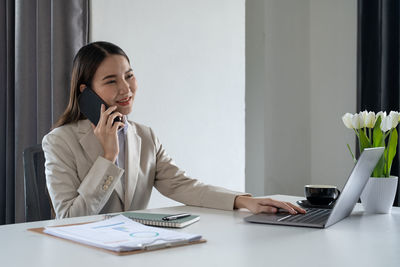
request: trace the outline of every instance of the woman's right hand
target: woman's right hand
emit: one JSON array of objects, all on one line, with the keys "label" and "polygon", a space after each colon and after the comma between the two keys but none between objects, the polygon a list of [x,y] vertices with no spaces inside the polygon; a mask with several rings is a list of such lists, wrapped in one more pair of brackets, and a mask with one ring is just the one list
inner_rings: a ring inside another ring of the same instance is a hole
[{"label": "woman's right hand", "polygon": [[105,111],[105,105],[101,104],[101,112],[99,121],[97,126],[92,125],[94,128],[94,133],[96,137],[97,137],[103,148],[104,153],[104,157],[114,163],[115,162],[119,152],[118,134],[117,134],[119,127],[123,127],[125,123],[117,121],[113,124],[114,119],[119,116],[119,117],[123,117],[121,113],[115,111],[117,107],[115,106],[110,107]]}]

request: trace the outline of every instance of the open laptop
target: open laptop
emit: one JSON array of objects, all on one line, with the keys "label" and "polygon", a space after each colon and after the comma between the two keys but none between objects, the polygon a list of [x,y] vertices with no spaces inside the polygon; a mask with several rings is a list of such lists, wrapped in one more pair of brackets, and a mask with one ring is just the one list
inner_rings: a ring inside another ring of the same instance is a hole
[{"label": "open laptop", "polygon": [[350,215],[364,188],[372,172],[384,151],[384,147],[379,147],[375,148],[368,148],[363,151],[352,171],[340,195],[337,200],[333,209],[321,209],[313,208],[307,209],[307,214],[300,214],[292,215],[288,213],[266,214],[263,213],[249,216],[245,218],[245,221],[256,223],[271,224],[308,227],[321,228],[326,228],[340,221]]}]

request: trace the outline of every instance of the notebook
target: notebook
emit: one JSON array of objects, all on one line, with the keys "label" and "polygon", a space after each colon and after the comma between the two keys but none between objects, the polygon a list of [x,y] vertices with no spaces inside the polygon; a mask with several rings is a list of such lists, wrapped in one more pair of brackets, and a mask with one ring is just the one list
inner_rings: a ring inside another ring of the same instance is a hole
[{"label": "notebook", "polygon": [[376,148],[369,148],[365,149],[359,158],[350,175],[333,209],[320,209],[314,208],[308,209],[306,214],[291,215],[287,213],[267,214],[262,214],[252,215],[245,218],[245,221],[256,223],[273,224],[322,228],[328,227],[340,221],[350,215],[366,184],[372,172],[384,151],[384,147],[378,147]]},{"label": "notebook", "polygon": [[[182,228],[191,224],[200,220],[200,216],[195,215],[191,215],[187,217],[179,219],[166,221],[161,218],[163,218],[172,215],[170,214],[146,213],[131,212],[124,212],[120,214],[142,224],[148,225],[151,226],[163,227],[176,228]],[[113,215],[109,215],[108,218],[113,217]]]}]

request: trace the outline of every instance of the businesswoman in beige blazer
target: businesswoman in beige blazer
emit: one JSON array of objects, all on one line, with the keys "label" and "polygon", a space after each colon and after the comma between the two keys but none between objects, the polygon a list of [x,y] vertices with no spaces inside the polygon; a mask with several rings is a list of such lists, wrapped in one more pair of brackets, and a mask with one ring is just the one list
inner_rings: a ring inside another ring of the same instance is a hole
[{"label": "businesswoman in beige blazer", "polygon": [[[69,104],[51,132],[44,137],[42,144],[46,159],[45,163],[47,186],[57,218],[69,217],[143,209],[147,206],[153,186],[166,196],[184,204],[229,210],[237,208],[246,208],[254,213],[265,212],[276,212],[279,207],[292,213],[305,212],[291,203],[267,199],[256,199],[247,194],[228,190],[223,188],[204,184],[186,176],[185,172],[176,166],[150,127],[127,120],[127,115],[131,113],[135,94],[138,88],[137,81],[127,56],[118,46],[107,42],[95,42],[82,47],[74,58],[71,81]],[[101,106],[100,119],[96,127],[79,111],[78,96],[89,87],[100,96],[109,107]],[[113,122],[116,117],[122,118],[122,122]]]}]

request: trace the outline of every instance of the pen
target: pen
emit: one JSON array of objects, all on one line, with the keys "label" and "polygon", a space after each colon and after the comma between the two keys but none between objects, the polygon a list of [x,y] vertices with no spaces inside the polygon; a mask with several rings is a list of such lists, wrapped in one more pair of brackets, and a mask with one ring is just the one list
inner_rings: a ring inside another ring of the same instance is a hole
[{"label": "pen", "polygon": [[179,219],[184,218],[190,216],[190,214],[184,213],[180,214],[179,214],[167,216],[162,218],[162,220],[166,220],[166,221]]}]

